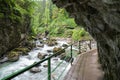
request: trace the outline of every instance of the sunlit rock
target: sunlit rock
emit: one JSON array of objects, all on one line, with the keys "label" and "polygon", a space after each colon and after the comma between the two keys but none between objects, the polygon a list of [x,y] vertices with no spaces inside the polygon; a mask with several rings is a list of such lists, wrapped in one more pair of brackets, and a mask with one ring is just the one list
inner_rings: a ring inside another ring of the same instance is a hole
[{"label": "sunlit rock", "polygon": [[57,56],[65,52],[65,50],[60,47],[54,47],[53,49],[53,53],[57,55],[55,56]]},{"label": "sunlit rock", "polygon": [[43,71],[38,67],[32,67],[34,68],[30,69],[30,72],[33,73],[37,73]]},{"label": "sunlit rock", "polygon": [[38,56],[36,56],[40,59],[44,59],[47,55],[47,54],[38,53]]}]

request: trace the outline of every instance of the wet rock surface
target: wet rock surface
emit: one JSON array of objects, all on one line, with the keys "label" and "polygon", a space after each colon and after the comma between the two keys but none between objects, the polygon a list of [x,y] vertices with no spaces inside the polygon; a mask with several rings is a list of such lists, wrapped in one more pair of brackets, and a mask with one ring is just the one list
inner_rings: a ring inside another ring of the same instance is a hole
[{"label": "wet rock surface", "polygon": [[57,56],[65,52],[65,50],[64,50],[60,47],[54,47],[53,50],[53,54],[57,54],[55,55]]},{"label": "wet rock surface", "polygon": [[65,48],[69,46],[67,44],[63,44],[62,47],[66,47]]},{"label": "wet rock surface", "polygon": [[30,50],[29,49],[24,47],[19,47],[21,48],[15,48],[13,51],[19,52],[21,55],[28,55],[28,53]]},{"label": "wet rock surface", "polygon": [[69,13],[70,17],[76,18],[75,19],[75,21],[78,25],[83,26],[86,31],[88,31],[97,42],[98,50],[99,61],[102,65],[102,67],[105,73],[104,78],[104,80],[120,80],[120,75],[119,77],[120,72],[117,71],[120,69],[119,63],[120,65],[120,58],[119,60],[120,52],[120,17],[120,1],[118,0],[63,0],[52,0],[54,4],[56,4],[58,7],[65,8],[68,13]]},{"label": "wet rock surface", "polygon": [[8,61],[8,58],[6,57],[2,58],[4,59],[0,59],[0,64]]},{"label": "wet rock surface", "polygon": [[47,68],[49,66],[46,64],[44,64],[43,67]]},{"label": "wet rock surface", "polygon": [[32,67],[34,68],[30,69],[30,72],[33,73],[37,73],[43,71],[38,67]]},{"label": "wet rock surface", "polygon": [[51,50],[47,50],[48,53],[54,52]]},{"label": "wet rock surface", "polygon": [[8,53],[10,54],[7,55],[8,59],[8,61],[14,62],[19,60],[19,54],[20,56],[19,52],[12,51]]},{"label": "wet rock surface", "polygon": [[47,55],[48,54],[43,54],[39,52],[37,57],[40,59],[44,59]]},{"label": "wet rock surface", "polygon": [[50,46],[54,46],[58,44],[56,40],[57,39],[48,39],[46,42],[47,45]]},{"label": "wet rock surface", "polygon": [[[26,6],[26,8],[23,7],[26,5],[26,1],[22,3],[24,4],[20,5],[20,3],[17,3],[15,0],[14,2],[10,0],[9,1],[1,0],[0,1],[0,8],[1,6],[0,13],[0,58],[3,57],[9,52],[15,48],[20,47],[18,46],[23,46],[28,48],[31,49],[34,47],[32,43],[28,41],[30,40],[28,40],[30,36],[29,34],[28,36],[29,32],[31,32],[30,24],[31,22],[31,18],[30,14],[22,13],[24,14],[20,13],[23,11],[16,9],[15,11],[15,8],[18,8],[18,5],[17,7],[16,4],[21,6],[19,6],[20,8],[24,8],[25,10],[26,11],[27,11],[27,7],[29,7],[29,5]],[[7,6],[7,7],[4,6],[8,5]]]}]

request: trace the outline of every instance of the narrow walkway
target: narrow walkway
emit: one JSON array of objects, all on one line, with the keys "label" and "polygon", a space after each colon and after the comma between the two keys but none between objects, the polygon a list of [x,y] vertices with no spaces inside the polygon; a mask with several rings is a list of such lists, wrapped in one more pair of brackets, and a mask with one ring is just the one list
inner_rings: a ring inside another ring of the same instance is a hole
[{"label": "narrow walkway", "polygon": [[103,75],[103,71],[100,70],[100,65],[97,60],[98,60],[97,50],[92,50],[90,51],[79,55],[75,61],[74,60],[73,64],[71,68],[65,77],[64,80],[102,80]]}]

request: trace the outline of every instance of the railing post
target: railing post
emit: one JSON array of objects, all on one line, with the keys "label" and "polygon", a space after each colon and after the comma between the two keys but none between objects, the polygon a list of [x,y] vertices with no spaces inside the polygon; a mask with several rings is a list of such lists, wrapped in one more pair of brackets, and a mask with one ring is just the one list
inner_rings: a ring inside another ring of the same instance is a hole
[{"label": "railing post", "polygon": [[49,58],[48,61],[48,80],[51,80],[51,58]]},{"label": "railing post", "polygon": [[81,53],[81,49],[80,40],[79,43],[79,55]]},{"label": "railing post", "polygon": [[92,47],[91,40],[89,40],[88,46],[91,51]]},{"label": "railing post", "polygon": [[92,40],[90,40],[90,51],[92,48],[92,43],[91,45]]},{"label": "railing post", "polygon": [[72,44],[71,47],[71,66],[72,64],[72,60],[73,56],[72,49]]}]

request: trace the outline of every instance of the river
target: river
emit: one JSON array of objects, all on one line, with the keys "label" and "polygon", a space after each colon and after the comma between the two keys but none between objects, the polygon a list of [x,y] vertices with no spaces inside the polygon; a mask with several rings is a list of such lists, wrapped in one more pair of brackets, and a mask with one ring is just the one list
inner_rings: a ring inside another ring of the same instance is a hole
[{"label": "river", "polygon": [[[44,53],[47,54],[53,54],[52,52],[50,53],[47,52],[47,50],[51,50],[55,47],[58,47],[63,45],[64,44],[69,44],[65,41],[59,41],[58,39],[57,43],[58,41],[58,45],[51,47],[46,44],[44,44],[44,47],[37,47],[37,46],[27,54],[30,54],[25,56],[20,56],[20,59],[16,62],[6,62],[0,65],[0,79],[1,79],[6,76],[14,72],[24,68],[40,60],[41,59],[37,58],[38,53],[40,52],[44,54]],[[43,63],[38,67],[43,71],[36,73],[31,73],[30,71],[26,71],[26,72],[12,79],[13,80],[47,80],[47,66],[46,68],[42,66],[47,64],[47,62],[45,62]],[[52,74],[52,80],[57,79],[62,72],[62,75],[60,79],[58,80],[63,80],[64,77],[71,66],[68,62],[64,61],[63,62]],[[56,57],[55,57],[53,58],[52,58],[51,62],[52,66],[51,64],[52,70],[63,60],[60,60],[60,58]],[[36,46],[37,45],[41,44],[38,39],[36,42]],[[70,48],[68,48],[66,52],[70,53],[68,52],[70,52]],[[76,49],[77,50],[74,46],[73,49]],[[67,66],[66,70],[64,70],[65,68]],[[64,71],[64,74],[63,72]]]}]

